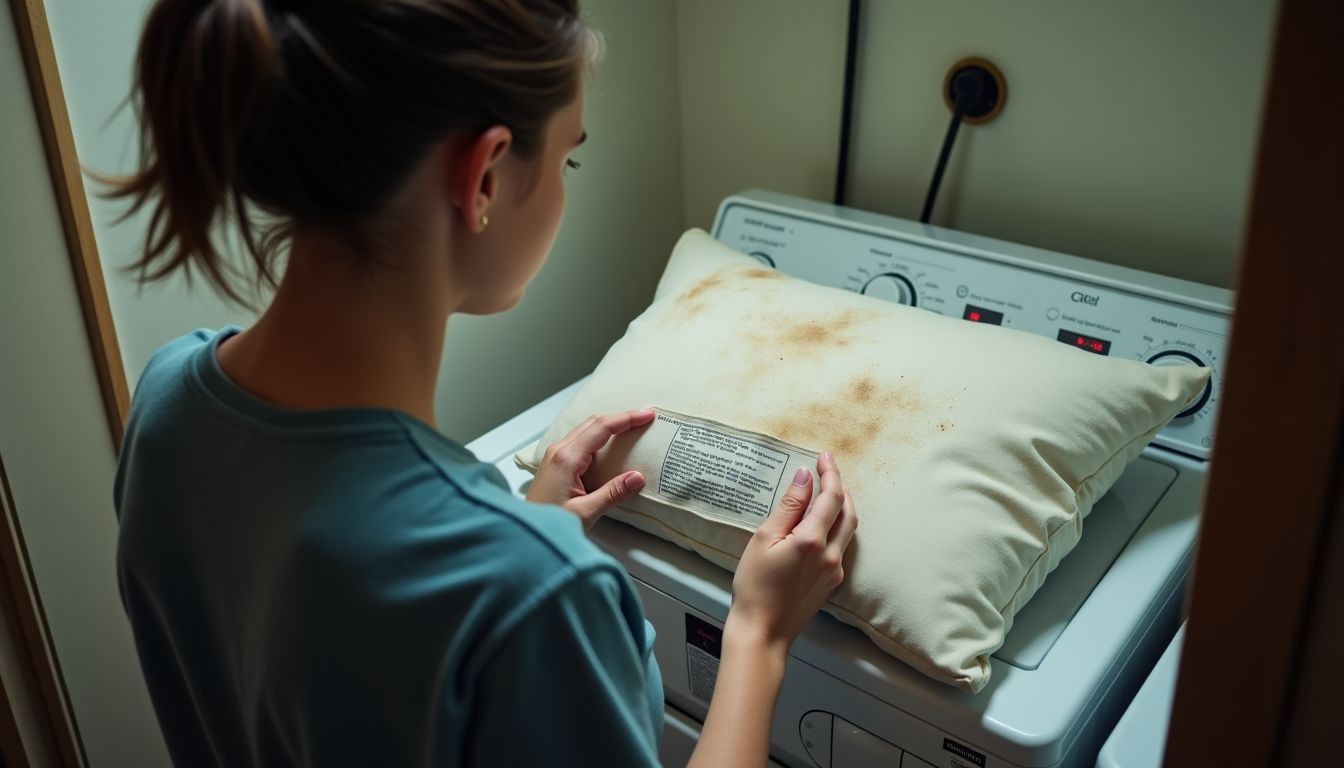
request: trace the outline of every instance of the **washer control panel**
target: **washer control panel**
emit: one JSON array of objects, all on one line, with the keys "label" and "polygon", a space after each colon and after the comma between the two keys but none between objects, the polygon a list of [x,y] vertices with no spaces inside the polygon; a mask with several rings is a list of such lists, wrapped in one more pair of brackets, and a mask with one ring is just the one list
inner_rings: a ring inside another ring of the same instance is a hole
[{"label": "washer control panel", "polygon": [[891,766],[895,768],[934,768],[932,764],[880,738],[832,713],[813,709],[805,714],[799,724],[799,736],[809,757],[818,768],[844,768],[848,766]]},{"label": "washer control panel", "polygon": [[714,232],[718,240],[792,276],[972,322],[988,323],[1049,337],[1092,354],[1133,359],[1153,365],[1194,365],[1211,369],[1210,381],[1201,397],[1169,424],[1154,442],[1200,458],[1210,457],[1220,377],[1230,326],[1230,293],[1220,289],[892,218],[765,193],[749,193],[727,199],[720,209]]}]

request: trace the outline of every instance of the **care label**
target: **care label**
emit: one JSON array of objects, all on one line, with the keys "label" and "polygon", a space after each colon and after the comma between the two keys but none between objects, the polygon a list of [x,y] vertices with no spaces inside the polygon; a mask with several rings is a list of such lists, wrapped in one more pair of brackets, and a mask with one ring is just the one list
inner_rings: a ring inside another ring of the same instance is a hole
[{"label": "care label", "polygon": [[711,701],[720,662],[723,630],[688,613],[685,615],[688,686],[692,695],[705,702]]},{"label": "care label", "polygon": [[797,467],[815,467],[816,454],[761,434],[740,430],[715,422],[659,409],[657,419],[641,441],[664,440],[666,447],[656,482],[645,488],[642,495],[683,506],[705,515],[755,529],[764,520],[787,489]]}]

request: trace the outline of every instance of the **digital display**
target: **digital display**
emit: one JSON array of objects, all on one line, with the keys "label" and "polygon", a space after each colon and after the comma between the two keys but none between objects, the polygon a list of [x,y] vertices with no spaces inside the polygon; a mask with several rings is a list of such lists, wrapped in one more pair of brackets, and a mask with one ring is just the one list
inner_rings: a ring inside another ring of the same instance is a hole
[{"label": "digital display", "polygon": [[963,313],[963,319],[979,323],[984,323],[996,325],[1002,325],[1003,313],[967,304]]},{"label": "digital display", "polygon": [[1108,355],[1111,344],[1110,341],[1088,336],[1061,328],[1056,338],[1060,341],[1087,351],[1102,355]]}]

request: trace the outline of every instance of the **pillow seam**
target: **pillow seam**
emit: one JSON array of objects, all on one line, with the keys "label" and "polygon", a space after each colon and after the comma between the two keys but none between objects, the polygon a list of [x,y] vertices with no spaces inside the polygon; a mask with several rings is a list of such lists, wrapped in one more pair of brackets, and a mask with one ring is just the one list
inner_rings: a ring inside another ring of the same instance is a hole
[{"label": "pillow seam", "polygon": [[[1010,597],[998,610],[1001,617],[1007,620],[1006,612],[1008,607],[1014,603],[1023,588],[1040,566],[1042,558],[1049,553],[1058,534],[1070,523],[1081,522],[1078,500],[1079,492],[1106,470],[1121,456],[1128,453],[1129,448],[1137,442],[1148,442],[1162,428],[1159,426],[1132,439],[1115,452],[1096,470],[1075,487],[1071,488],[1074,498],[1073,508],[1069,513],[1067,519],[1047,534],[1045,546],[1035,559]],[[1080,540],[1082,533],[1080,529],[1079,534]]]}]

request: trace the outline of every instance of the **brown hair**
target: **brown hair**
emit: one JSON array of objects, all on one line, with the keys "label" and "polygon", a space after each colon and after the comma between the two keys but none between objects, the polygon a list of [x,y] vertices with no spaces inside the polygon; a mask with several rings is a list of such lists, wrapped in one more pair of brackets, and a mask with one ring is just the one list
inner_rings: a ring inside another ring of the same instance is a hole
[{"label": "brown hair", "polygon": [[575,98],[584,63],[597,54],[598,38],[578,13],[578,0],[156,0],[139,42],[132,99],[140,120],[140,169],[130,177],[112,180],[109,196],[132,199],[127,216],[152,203],[144,255],[133,265],[143,283],[196,267],[229,298],[246,303],[232,283],[238,272],[223,259],[213,237],[216,225],[234,223],[256,270],[255,285],[276,284],[275,260],[296,227],[336,230],[358,236],[362,224],[385,204],[423,154],[450,133],[506,124],[513,133],[511,151],[528,160],[542,148],[548,118]]}]

